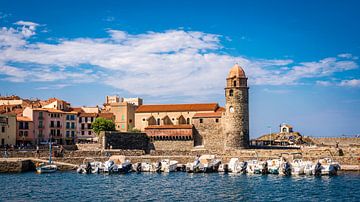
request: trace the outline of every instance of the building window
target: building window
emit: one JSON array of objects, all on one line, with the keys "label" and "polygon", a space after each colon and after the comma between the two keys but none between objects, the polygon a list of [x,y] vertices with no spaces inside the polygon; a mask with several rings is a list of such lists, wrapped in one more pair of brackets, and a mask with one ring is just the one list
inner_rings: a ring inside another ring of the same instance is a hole
[{"label": "building window", "polygon": [[123,123],[121,126],[122,129],[125,129],[125,125]]},{"label": "building window", "polygon": [[85,129],[85,124],[81,124],[81,128],[82,130]]},{"label": "building window", "polygon": [[93,116],[92,118],[91,116],[91,122],[95,121],[94,120]]},{"label": "building window", "polygon": [[203,119],[200,119],[200,123],[203,123]]},{"label": "building window", "polygon": [[73,131],[71,131],[71,137],[74,138],[75,136],[75,132]]},{"label": "building window", "polygon": [[23,122],[19,122],[19,129],[23,129]]},{"label": "building window", "polygon": [[75,120],[75,115],[71,115],[71,120]]},{"label": "building window", "polygon": [[60,122],[61,121],[57,121],[57,127],[61,127]]},{"label": "building window", "polygon": [[79,117],[79,123],[83,122],[82,121],[82,117]]},{"label": "building window", "polygon": [[66,122],[66,129],[69,129],[70,127],[70,122]]},{"label": "building window", "polygon": [[60,136],[61,135],[60,130],[57,130],[57,136]]},{"label": "building window", "polygon": [[85,117],[85,122],[88,122],[88,117]]},{"label": "building window", "polygon": [[132,119],[129,119],[129,123],[132,123]]},{"label": "building window", "polygon": [[233,82],[234,87],[236,87],[236,83],[237,84],[235,79]]},{"label": "building window", "polygon": [[219,119],[215,119],[215,122],[218,123],[219,121]]},{"label": "building window", "polygon": [[83,131],[81,131],[81,134],[84,135],[86,133]]},{"label": "building window", "polygon": [[122,120],[125,120],[125,116],[123,114],[122,116]]},{"label": "building window", "polygon": [[190,124],[190,118],[187,118],[186,123],[189,124]]},{"label": "building window", "polygon": [[229,96],[233,96],[233,90],[230,90],[229,92]]},{"label": "building window", "polygon": [[145,121],[147,119],[143,118],[142,121]]},{"label": "building window", "polygon": [[66,131],[66,137],[68,138],[70,135],[70,131]]},{"label": "building window", "polygon": [[74,129],[75,129],[75,122],[72,122],[71,124],[71,128]]},{"label": "building window", "polygon": [[87,127],[89,129],[91,129],[91,124],[88,124]]},{"label": "building window", "polygon": [[66,115],[66,120],[70,120],[70,119],[69,115]]},{"label": "building window", "polygon": [[160,125],[160,118],[158,118],[157,121],[157,125]]},{"label": "building window", "polygon": [[5,134],[5,127],[3,125],[1,130],[3,134],[4,132]]},{"label": "building window", "polygon": [[20,137],[23,136],[23,131],[19,131],[19,135]]},{"label": "building window", "polygon": [[88,135],[91,135],[91,131],[88,131]]},{"label": "building window", "polygon": [[54,127],[54,121],[51,121],[50,126],[50,127]]},{"label": "building window", "polygon": [[26,122],[24,124],[24,129],[29,129],[29,124],[30,123]]},{"label": "building window", "polygon": [[28,131],[24,131],[24,136],[27,137],[28,135]]}]

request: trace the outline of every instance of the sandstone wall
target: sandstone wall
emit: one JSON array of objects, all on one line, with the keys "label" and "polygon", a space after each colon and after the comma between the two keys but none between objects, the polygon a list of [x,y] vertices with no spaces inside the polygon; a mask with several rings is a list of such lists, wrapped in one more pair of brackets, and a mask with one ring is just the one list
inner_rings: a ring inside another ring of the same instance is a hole
[{"label": "sandstone wall", "polygon": [[151,150],[168,150],[183,151],[187,151],[192,149],[194,145],[193,144],[193,140],[173,140],[171,141],[155,141],[151,142],[152,148],[151,146]]},{"label": "sandstone wall", "polygon": [[315,143],[315,144],[319,145],[330,146],[335,146],[338,141],[339,145],[340,146],[360,146],[360,138],[352,137],[320,137],[318,138],[314,137],[310,137]]},{"label": "sandstone wall", "polygon": [[[194,138],[195,144],[196,146],[201,145],[203,145],[205,149],[209,150],[210,151],[222,151],[224,150],[225,138],[223,131],[221,120],[220,118],[193,118],[193,123],[195,127],[194,132]],[[202,119],[202,123],[200,123],[200,119]],[[218,122],[215,121],[217,120]]]}]

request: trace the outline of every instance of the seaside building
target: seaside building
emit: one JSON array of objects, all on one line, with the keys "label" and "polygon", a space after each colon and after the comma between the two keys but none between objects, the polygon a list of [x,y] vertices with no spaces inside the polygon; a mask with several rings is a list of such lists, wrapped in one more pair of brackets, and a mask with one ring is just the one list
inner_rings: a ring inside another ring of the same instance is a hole
[{"label": "seaside building", "polygon": [[121,98],[117,96],[106,96],[106,101],[104,104],[104,108],[102,112],[105,112],[114,114],[115,118],[114,123],[115,121],[115,126],[116,130],[123,132],[129,131],[135,127],[135,112],[138,107],[142,105],[142,101],[143,102],[141,98]]},{"label": "seaside building", "polygon": [[19,145],[23,144],[24,145],[33,145],[35,144],[34,125],[33,121],[28,117],[21,116],[17,116],[16,119],[16,144]]},{"label": "seaside building", "polygon": [[94,107],[84,107],[72,108],[73,111],[77,112],[77,123],[78,121],[76,134],[77,136],[77,142],[84,142],[96,140],[96,135],[92,128],[92,124],[99,115],[99,110],[98,106]]},{"label": "seaside building", "polygon": [[135,127],[145,132],[150,137],[155,149],[172,149],[176,148],[189,149],[196,147],[202,147],[209,150],[217,150],[245,148],[249,147],[249,122],[248,93],[247,78],[244,71],[240,66],[236,64],[230,70],[226,80],[225,94],[226,102],[225,108],[221,107],[216,103],[194,104],[178,104],[156,105],[142,105],[136,110],[135,117]]},{"label": "seaside building", "polygon": [[15,145],[16,143],[16,114],[0,114],[0,145],[3,146],[7,144],[8,145]]}]

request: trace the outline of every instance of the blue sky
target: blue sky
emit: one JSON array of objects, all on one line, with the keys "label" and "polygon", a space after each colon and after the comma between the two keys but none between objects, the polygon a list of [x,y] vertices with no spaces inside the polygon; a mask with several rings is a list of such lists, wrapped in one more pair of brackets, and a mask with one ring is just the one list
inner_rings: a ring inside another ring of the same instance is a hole
[{"label": "blue sky", "polygon": [[117,94],[124,97],[142,97],[146,103],[184,103],[217,102],[224,105],[224,89],[226,75],[233,64],[237,62],[244,68],[249,78],[250,92],[250,118],[251,136],[256,137],[269,131],[267,126],[271,126],[273,131],[277,131],[279,123],[286,122],[293,125],[295,129],[305,135],[320,136],[360,135],[360,73],[359,66],[360,46],[360,14],[357,10],[360,6],[357,1],[167,1],[59,1],[55,2],[43,1],[12,1],[1,0],[0,5],[0,89],[1,95],[14,94],[24,97],[37,97],[43,99],[50,97],[58,97],[71,102],[74,106],[87,105],[101,105],[106,95]]}]

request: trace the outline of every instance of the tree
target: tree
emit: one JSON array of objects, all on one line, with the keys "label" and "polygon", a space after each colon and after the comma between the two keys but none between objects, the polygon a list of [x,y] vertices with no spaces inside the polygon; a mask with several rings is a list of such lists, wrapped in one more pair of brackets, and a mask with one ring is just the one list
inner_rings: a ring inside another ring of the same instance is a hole
[{"label": "tree", "polygon": [[114,131],[115,129],[115,125],[113,121],[104,118],[98,117],[100,118],[96,118],[94,122],[92,124],[92,128],[95,133],[99,136],[100,132],[103,131]]}]

